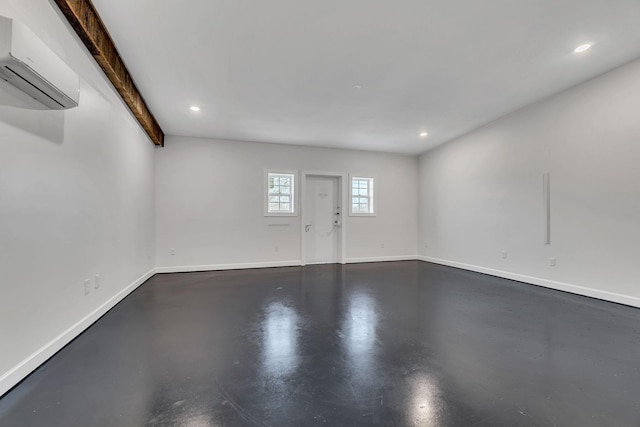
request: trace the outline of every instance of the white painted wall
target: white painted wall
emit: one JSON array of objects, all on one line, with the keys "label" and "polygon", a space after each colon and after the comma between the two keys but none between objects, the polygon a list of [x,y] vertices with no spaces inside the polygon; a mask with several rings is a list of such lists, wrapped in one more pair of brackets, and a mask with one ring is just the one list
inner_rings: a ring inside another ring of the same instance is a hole
[{"label": "white painted wall", "polygon": [[[351,260],[387,258],[416,258],[417,205],[417,157],[357,151],[303,147],[286,145],[225,141],[180,137],[168,137],[164,148],[157,151],[157,190],[156,194],[157,218],[157,265],[164,271],[182,270],[186,267],[206,266],[219,268],[223,266],[299,264],[301,257],[300,234],[300,217],[264,217],[263,212],[263,175],[265,169],[326,171],[347,173],[374,174],[377,178],[377,217],[345,217],[347,224],[347,259]],[[170,249],[175,249],[176,254],[171,256]]]},{"label": "white painted wall", "polygon": [[[629,304],[640,306],[640,139],[640,60],[539,103],[502,118],[474,132],[422,155],[419,165],[419,253],[427,259]],[[551,172],[552,241],[547,247],[543,243],[542,176],[543,172]],[[549,267],[549,257],[557,257],[557,267]],[[508,259],[502,259],[501,251],[508,251]]]},{"label": "white painted wall", "polygon": [[[0,106],[0,395],[50,356],[123,296],[140,277],[152,270],[155,241],[154,186],[154,147],[141,130],[91,57],[48,0],[0,0],[0,14],[19,19],[37,34],[81,76],[80,108],[64,111],[32,111]],[[84,297],[83,280],[101,274],[101,287],[88,295]]]}]

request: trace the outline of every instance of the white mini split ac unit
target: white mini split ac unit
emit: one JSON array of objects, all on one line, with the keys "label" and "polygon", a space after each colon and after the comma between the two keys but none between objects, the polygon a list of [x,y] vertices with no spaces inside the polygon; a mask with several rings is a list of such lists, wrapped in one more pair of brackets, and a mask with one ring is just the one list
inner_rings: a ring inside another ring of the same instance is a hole
[{"label": "white mini split ac unit", "polygon": [[27,27],[14,19],[0,16],[0,79],[2,94],[1,100],[11,99],[6,104],[24,108],[39,109],[53,109],[58,110],[72,108],[78,106],[79,94],[79,76],[57,56],[54,52]]}]

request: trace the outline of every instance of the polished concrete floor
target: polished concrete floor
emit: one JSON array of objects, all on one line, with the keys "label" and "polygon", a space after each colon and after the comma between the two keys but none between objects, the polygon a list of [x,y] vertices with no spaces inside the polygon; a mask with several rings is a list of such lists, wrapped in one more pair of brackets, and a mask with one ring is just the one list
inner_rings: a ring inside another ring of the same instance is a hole
[{"label": "polished concrete floor", "polygon": [[334,265],[163,275],[156,275],[0,400],[0,426],[129,426],[528,426],[640,426],[640,310],[483,275],[416,261],[338,266]]}]

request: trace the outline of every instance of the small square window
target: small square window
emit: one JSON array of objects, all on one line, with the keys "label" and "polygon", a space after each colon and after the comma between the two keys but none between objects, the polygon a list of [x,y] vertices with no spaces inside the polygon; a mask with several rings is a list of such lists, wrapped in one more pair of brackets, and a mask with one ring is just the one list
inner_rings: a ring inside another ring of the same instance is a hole
[{"label": "small square window", "polygon": [[266,171],[265,206],[265,216],[276,216],[281,215],[288,216],[292,216],[296,215],[295,206],[295,173],[291,172],[270,172]]},{"label": "small square window", "polygon": [[350,213],[351,216],[375,216],[375,204],[374,177],[352,176],[350,180],[351,182],[350,190],[351,194]]}]

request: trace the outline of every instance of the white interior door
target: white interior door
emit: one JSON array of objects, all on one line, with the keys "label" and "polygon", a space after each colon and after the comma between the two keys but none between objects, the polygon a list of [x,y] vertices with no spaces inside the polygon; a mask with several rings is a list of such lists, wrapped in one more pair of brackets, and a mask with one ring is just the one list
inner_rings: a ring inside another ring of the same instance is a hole
[{"label": "white interior door", "polygon": [[312,176],[306,176],[303,211],[304,215],[305,253],[305,264],[339,263],[339,250],[341,218],[338,177]]}]

